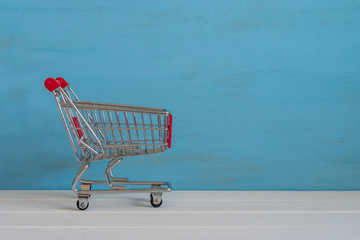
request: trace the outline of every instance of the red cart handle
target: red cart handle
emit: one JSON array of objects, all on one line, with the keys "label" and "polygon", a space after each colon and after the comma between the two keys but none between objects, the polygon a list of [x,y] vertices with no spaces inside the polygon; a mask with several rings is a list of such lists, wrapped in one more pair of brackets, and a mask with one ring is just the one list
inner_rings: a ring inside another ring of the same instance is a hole
[{"label": "red cart handle", "polygon": [[73,117],[72,119],[74,124],[77,129],[77,132],[80,139],[81,139],[84,134],[82,130],[78,128],[81,128],[80,124],[77,118],[78,117]]},{"label": "red cart handle", "polygon": [[61,86],[61,84],[53,78],[47,78],[44,83],[45,87],[51,92],[53,92],[53,91]]},{"label": "red cart handle", "polygon": [[171,144],[172,132],[172,115],[171,113],[168,117],[168,138],[167,140],[168,148],[171,148]]},{"label": "red cart handle", "polygon": [[44,84],[47,89],[51,92],[52,92],[56,89],[60,87],[63,88],[67,87],[69,85],[63,78],[59,77],[55,79],[53,78],[49,78],[45,80]]},{"label": "red cart handle", "polygon": [[61,86],[61,88],[64,88],[68,86],[69,85],[65,80],[64,78],[60,77],[56,78],[55,80],[59,82]]}]

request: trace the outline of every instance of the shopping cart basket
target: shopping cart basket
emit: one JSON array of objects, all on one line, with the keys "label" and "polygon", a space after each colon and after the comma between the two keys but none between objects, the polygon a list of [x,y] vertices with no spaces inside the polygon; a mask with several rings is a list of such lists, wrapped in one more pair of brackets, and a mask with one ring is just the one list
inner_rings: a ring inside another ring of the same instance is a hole
[{"label": "shopping cart basket", "polygon": [[[47,89],[53,93],[74,152],[77,159],[82,164],[72,184],[72,188],[78,197],[77,206],[80,210],[84,210],[88,208],[89,204],[88,200],[91,194],[104,193],[122,193],[145,192],[150,193],[150,202],[153,207],[159,207],[162,203],[162,193],[167,192],[172,190],[170,182],[130,181],[126,178],[113,177],[112,169],[120,163],[124,157],[138,156],[143,155],[162,153],[171,147],[172,115],[164,109],[132,106],[126,105],[101,103],[80,101],[68,84],[63,78],[47,78],[44,84]],[[105,181],[87,180],[80,178],[89,167],[90,163],[99,160],[109,160],[105,173]],[[107,185],[108,190],[91,190],[92,185]],[[147,186],[147,188],[142,188],[136,187],[136,185]],[[80,189],[77,188],[79,183]]]}]

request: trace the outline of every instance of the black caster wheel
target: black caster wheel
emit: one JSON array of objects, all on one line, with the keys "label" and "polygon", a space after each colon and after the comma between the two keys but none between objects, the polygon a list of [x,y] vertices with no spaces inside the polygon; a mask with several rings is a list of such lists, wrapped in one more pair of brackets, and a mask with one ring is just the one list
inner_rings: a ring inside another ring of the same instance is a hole
[{"label": "black caster wheel", "polygon": [[154,199],[152,194],[150,194],[150,202],[152,206],[152,207],[157,208],[161,206],[162,204],[162,199],[156,198]]},{"label": "black caster wheel", "polygon": [[76,204],[78,209],[81,210],[86,210],[88,207],[89,206],[89,202],[87,201],[81,201],[80,203],[80,199],[79,201],[78,199]]}]

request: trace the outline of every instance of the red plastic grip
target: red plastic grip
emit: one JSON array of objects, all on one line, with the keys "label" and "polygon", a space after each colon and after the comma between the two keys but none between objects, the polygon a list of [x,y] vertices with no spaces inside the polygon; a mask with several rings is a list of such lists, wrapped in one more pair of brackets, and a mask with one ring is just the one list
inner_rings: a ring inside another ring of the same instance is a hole
[{"label": "red plastic grip", "polygon": [[63,88],[64,88],[68,86],[69,84],[65,81],[66,80],[61,77],[57,77],[56,80],[57,81],[60,83],[62,89]]},{"label": "red plastic grip", "polygon": [[56,89],[60,87],[61,85],[58,81],[53,78],[47,78],[44,83],[44,86],[51,92],[52,92]]},{"label": "red plastic grip", "polygon": [[69,85],[63,78],[59,77],[55,79],[53,78],[49,78],[45,80],[44,84],[47,89],[51,92],[52,92],[56,89],[60,87],[63,88],[67,87]]},{"label": "red plastic grip", "polygon": [[[75,117],[72,118],[72,119],[76,128],[80,128],[80,124],[77,118]],[[84,135],[82,130],[81,129],[77,129],[77,132],[80,139],[81,139],[83,135]]]},{"label": "red plastic grip", "polygon": [[171,148],[171,144],[172,130],[172,115],[171,113],[168,117],[168,137],[167,141],[168,145],[168,148]]}]

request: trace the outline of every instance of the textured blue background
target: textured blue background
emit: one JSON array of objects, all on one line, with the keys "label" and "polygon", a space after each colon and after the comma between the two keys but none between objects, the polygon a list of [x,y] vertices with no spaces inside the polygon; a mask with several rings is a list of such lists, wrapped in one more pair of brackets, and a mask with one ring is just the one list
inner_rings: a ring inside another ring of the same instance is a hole
[{"label": "textured blue background", "polygon": [[[162,155],[125,159],[123,167],[114,172],[138,180],[169,179],[177,190],[360,190],[360,13],[360,1],[253,1],[118,1],[114,0],[100,1],[25,1],[0,1],[0,153],[0,189],[68,189],[79,166],[74,157],[52,95],[43,88],[44,78],[61,76],[68,80],[81,99],[85,100],[167,108],[174,114],[173,148]],[[91,174],[99,178],[103,176],[104,162],[91,165]]]}]

